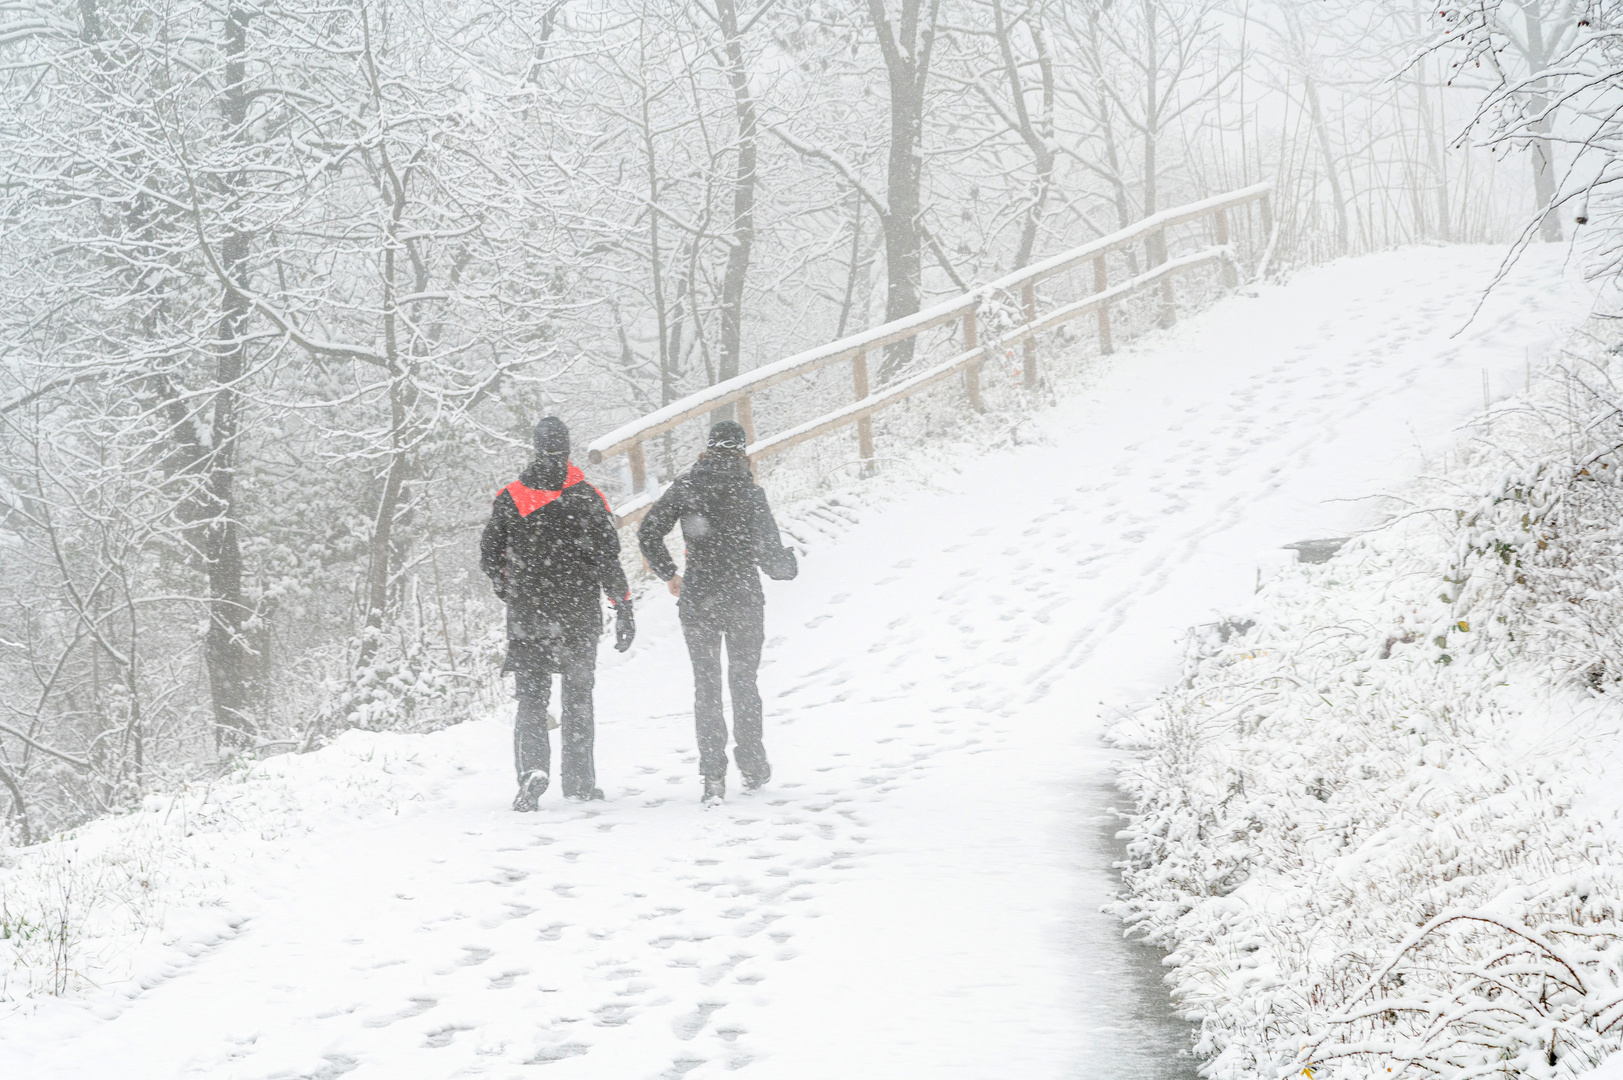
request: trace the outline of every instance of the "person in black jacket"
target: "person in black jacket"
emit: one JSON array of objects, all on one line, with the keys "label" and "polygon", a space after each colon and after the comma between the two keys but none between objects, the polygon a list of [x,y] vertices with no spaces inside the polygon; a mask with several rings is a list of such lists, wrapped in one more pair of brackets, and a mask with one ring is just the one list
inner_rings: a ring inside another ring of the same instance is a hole
[{"label": "person in black jacket", "polygon": [[634,637],[634,621],[616,527],[606,499],[569,460],[569,429],[556,417],[546,417],[534,429],[535,461],[497,496],[481,539],[481,567],[506,605],[509,649],[503,671],[515,673],[517,708],[514,737],[519,790],[512,808],[532,812],[549,784],[551,757],[546,718],[553,673],[561,674],[561,755],[564,797],[579,800],[604,798],[595,784],[593,694],[597,645],[602,631],[601,591],[617,611],[616,648],[625,652]]},{"label": "person in black jacket", "polygon": [[[772,774],[762,741],[762,704],[756,681],[764,638],[764,598],[757,567],[775,580],[793,580],[798,568],[793,551],[784,546],[763,490],[753,480],[745,454],[746,434],[739,423],[727,421],[713,425],[700,460],[658,499],[639,528],[639,546],[652,568],[678,598],[680,619],[694,671],[696,728],[706,804],[724,797],[728,733],[722,710],[722,646],[725,641],[734,718],[735,759],[747,789],[758,789]],[[663,538],[680,522],[686,549],[686,576],[679,575]]]}]

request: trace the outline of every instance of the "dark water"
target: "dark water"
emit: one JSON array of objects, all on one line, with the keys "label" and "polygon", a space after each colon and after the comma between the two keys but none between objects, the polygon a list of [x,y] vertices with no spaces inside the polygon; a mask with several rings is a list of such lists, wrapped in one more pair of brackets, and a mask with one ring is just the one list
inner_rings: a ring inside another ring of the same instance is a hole
[{"label": "dark water", "polygon": [[1120,921],[1098,910],[1120,890],[1119,874],[1111,867],[1125,857],[1125,843],[1115,837],[1123,822],[1107,810],[1130,803],[1115,786],[1108,769],[1078,784],[1073,831],[1062,849],[1076,853],[1079,887],[1071,923],[1063,928],[1068,948],[1078,961],[1077,981],[1089,1060],[1078,1063],[1074,1076],[1115,1080],[1198,1080],[1198,1062],[1190,1052],[1195,1028],[1175,1013],[1164,978],[1163,952],[1142,942],[1124,938]]}]

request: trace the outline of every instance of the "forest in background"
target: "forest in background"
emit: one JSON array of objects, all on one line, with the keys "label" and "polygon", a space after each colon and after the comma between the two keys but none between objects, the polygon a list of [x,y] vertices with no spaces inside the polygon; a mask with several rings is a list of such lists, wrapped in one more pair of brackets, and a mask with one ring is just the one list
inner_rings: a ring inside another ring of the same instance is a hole
[{"label": "forest in background", "polygon": [[[315,747],[346,727],[422,729],[467,716],[492,690],[498,611],[471,558],[490,495],[524,462],[533,420],[556,412],[584,442],[644,412],[791,352],[867,328],[1165,208],[1262,180],[1276,183],[1273,270],[1416,242],[1558,242],[1582,220],[1591,266],[1609,272],[1615,5],[1546,0],[1425,7],[1407,0],[756,0],[0,0],[0,706],[0,801],[11,840],[26,842],[249,756]],[[663,479],[693,453],[668,439],[649,465]],[[894,349],[875,375],[883,383],[908,373],[916,358]],[[626,476],[611,468],[592,475],[613,501],[626,494]]]}]

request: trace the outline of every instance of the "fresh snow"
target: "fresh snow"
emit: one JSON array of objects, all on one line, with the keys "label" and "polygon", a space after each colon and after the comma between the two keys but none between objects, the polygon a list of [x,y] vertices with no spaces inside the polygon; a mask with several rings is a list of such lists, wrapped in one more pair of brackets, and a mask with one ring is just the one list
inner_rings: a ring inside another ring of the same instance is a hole
[{"label": "fresh snow", "polygon": [[[548,793],[537,815],[511,813],[510,708],[428,736],[350,733],[316,755],[282,759],[13,856],[0,881],[8,918],[66,901],[86,929],[69,960],[87,985],[66,998],[30,997],[0,1019],[0,1076],[158,1078],[711,1077],[737,1072],[764,1077],[1182,1077],[1194,1072],[1145,952],[1097,909],[1114,893],[1106,724],[1176,675],[1182,629],[1244,604],[1294,541],[1351,533],[1374,517],[1369,495],[1395,485],[1450,443],[1485,395],[1507,394],[1587,310],[1586,290],[1563,272],[1561,251],[1535,248],[1466,326],[1500,252],[1462,247],[1415,249],[1336,263],[1236,297],[1117,353],[1078,394],[1015,427],[1013,444],[962,457],[923,491],[882,485],[785,512],[807,552],[798,581],[769,585],[768,646],[762,673],[773,784],[708,811],[699,806],[686,657],[669,598],[652,591],[641,602],[639,639],[628,655],[600,654],[597,767],[608,801],[581,807]],[[10,979],[39,979],[49,954],[30,944]],[[86,909],[85,888],[100,881],[107,896]]]},{"label": "fresh snow", "polygon": [[1111,731],[1112,739],[1141,749],[1120,777],[1134,798],[1122,912],[1140,933],[1172,950],[1168,980],[1182,1009],[1198,1022],[1208,1080],[1314,1075],[1319,1080],[1389,1080],[1396,1074],[1448,1079],[1574,1080],[1623,1051],[1623,878],[1623,715],[1618,662],[1623,603],[1618,573],[1622,424],[1616,404],[1623,360],[1605,324],[1584,326],[1523,392],[1478,416],[1452,450],[1390,496],[1386,518],[1322,564],[1289,567],[1270,579],[1248,605],[1190,635],[1182,679]]}]

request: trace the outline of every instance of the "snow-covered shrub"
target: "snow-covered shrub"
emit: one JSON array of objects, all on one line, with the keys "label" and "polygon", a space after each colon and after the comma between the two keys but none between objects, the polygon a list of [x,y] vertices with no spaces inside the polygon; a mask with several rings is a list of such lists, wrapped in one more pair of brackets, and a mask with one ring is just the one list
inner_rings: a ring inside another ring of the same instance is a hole
[{"label": "snow-covered shrub", "polygon": [[1623,432],[1618,355],[1595,347],[1549,376],[1523,401],[1494,411],[1437,475],[1405,493],[1399,513],[1325,565],[1291,567],[1261,592],[1255,613],[1192,633],[1185,680],[1117,733],[1149,751],[1122,775],[1138,806],[1130,817],[1122,917],[1169,951],[1170,984],[1200,1031],[1197,1049],[1216,1080],[1311,1075],[1321,1080],[1422,1075],[1440,1078],[1578,1076],[1623,1043],[1623,847],[1580,805],[1581,789],[1569,765],[1596,722],[1623,717],[1623,598],[1616,576],[1623,547],[1623,492],[1616,483]]},{"label": "snow-covered shrub", "polygon": [[1618,1048],[1617,1027],[1623,1019],[1623,940],[1617,935],[1619,908],[1585,875],[1571,875],[1503,897],[1488,910],[1449,911],[1422,926],[1373,977],[1351,994],[1338,1014],[1330,1017],[1322,1035],[1305,1046],[1294,1064],[1310,1070],[1318,1062],[1370,1057],[1441,1076],[1506,1076],[1552,1078],[1586,1072]]},{"label": "snow-covered shrub", "polygon": [[1529,416],[1540,416],[1553,435],[1541,456],[1506,472],[1475,507],[1461,511],[1451,587],[1457,609],[1475,613],[1492,639],[1522,640],[1519,650],[1539,656],[1566,676],[1579,679],[1598,690],[1616,691],[1623,686],[1623,463],[1623,361],[1609,349],[1563,371],[1563,397],[1529,404]]},{"label": "snow-covered shrub", "polygon": [[266,881],[256,867],[292,864],[309,831],[378,816],[418,812],[434,787],[466,766],[441,742],[435,751],[425,736],[352,730],[339,733],[320,751],[241,762],[227,775],[148,796],[126,813],[105,817],[0,858],[0,1014],[48,996],[79,997],[94,990],[104,1003],[132,997],[233,936],[264,902],[252,883]]},{"label": "snow-covered shrub", "polygon": [[[72,832],[30,848],[13,866],[0,868],[0,1003],[42,995],[64,996],[96,985],[119,956],[147,933],[164,928],[166,910],[180,900],[208,902],[198,889],[215,890],[224,876],[199,865],[184,846],[195,822],[185,809],[175,812],[178,800],[196,798],[195,793],[166,800],[154,798],[148,811],[116,819],[116,842],[108,843],[108,831],[90,838]],[[177,891],[169,879],[178,878],[187,885]]]},{"label": "snow-covered shrub", "polygon": [[313,654],[307,662],[309,683],[314,688],[310,707],[294,738],[300,750],[316,749],[347,729],[419,733],[436,730],[483,713],[492,702],[504,653],[499,623],[467,649],[458,649],[454,659],[442,643],[400,627],[394,634],[369,631],[373,641],[364,665],[358,662],[362,643],[355,641]]}]

